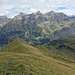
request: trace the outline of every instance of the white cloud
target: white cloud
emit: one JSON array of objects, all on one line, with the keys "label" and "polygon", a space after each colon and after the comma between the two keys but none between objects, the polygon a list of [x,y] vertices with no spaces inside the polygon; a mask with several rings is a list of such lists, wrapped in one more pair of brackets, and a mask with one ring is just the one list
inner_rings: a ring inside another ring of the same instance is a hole
[{"label": "white cloud", "polygon": [[31,9],[26,12],[29,14],[34,12],[34,13],[39,10],[33,8],[29,8]]},{"label": "white cloud", "polygon": [[63,9],[65,10],[60,10],[57,12],[64,12],[62,13],[66,14],[70,16],[71,15],[75,15],[75,9],[70,10],[72,9]]},{"label": "white cloud", "polygon": [[[42,11],[40,12],[44,13],[54,10],[52,11],[64,12],[66,14],[71,15],[75,15],[74,11],[75,9],[75,3],[74,5],[75,1],[75,0],[0,0],[0,15],[2,16],[3,15],[7,15],[8,17],[12,17],[16,15],[17,14],[19,14],[13,11],[17,11],[27,13],[37,12],[37,10]],[[58,10],[56,9],[59,7],[65,7],[68,9]],[[6,11],[8,10],[14,10],[12,11]]]}]

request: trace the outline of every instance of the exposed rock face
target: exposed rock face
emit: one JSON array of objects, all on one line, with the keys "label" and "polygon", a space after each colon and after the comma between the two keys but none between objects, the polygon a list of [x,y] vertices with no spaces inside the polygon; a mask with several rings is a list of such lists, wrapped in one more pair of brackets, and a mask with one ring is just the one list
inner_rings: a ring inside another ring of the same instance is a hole
[{"label": "exposed rock face", "polygon": [[11,21],[11,19],[9,18],[6,17],[8,16],[0,16],[0,25],[3,26],[7,23]]},{"label": "exposed rock face", "polygon": [[72,34],[75,34],[75,28],[72,29]]},{"label": "exposed rock face", "polygon": [[11,22],[11,20],[9,21],[7,17],[2,18],[6,20],[6,19],[10,22],[5,25],[6,26],[0,27],[0,44],[4,44],[7,43],[5,44],[9,43],[6,41],[9,41],[18,36],[19,37],[20,37],[29,42],[36,44],[44,43],[45,41],[48,42],[50,40],[61,38],[65,38],[63,37],[68,36],[72,34],[70,33],[75,34],[75,29],[72,30],[72,28],[74,28],[75,23],[73,22],[67,25],[66,23],[69,23],[71,21],[75,21],[75,20],[74,16],[73,18],[66,15],[62,13],[57,13],[52,11],[45,14],[43,14],[39,11],[35,12],[37,13],[28,14],[22,13],[22,12],[18,15],[13,18]]},{"label": "exposed rock face", "polygon": [[21,13],[13,18],[13,21],[16,21],[18,23],[31,24],[37,24],[48,20],[47,19],[40,11],[37,11],[37,13],[27,14]]}]

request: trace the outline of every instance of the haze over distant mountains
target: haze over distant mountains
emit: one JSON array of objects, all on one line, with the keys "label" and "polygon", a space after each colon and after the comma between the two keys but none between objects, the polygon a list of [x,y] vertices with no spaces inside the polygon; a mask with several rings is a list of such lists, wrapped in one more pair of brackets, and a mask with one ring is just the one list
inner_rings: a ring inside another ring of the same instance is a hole
[{"label": "haze over distant mountains", "polygon": [[71,37],[75,37],[75,17],[70,17],[62,13],[52,12],[54,11],[49,12],[45,14],[43,14],[39,11],[35,12],[37,13],[26,14],[21,12],[19,15],[17,15],[12,19],[6,17],[2,17],[0,20],[0,22],[3,27],[0,27],[0,45],[2,46],[8,44],[12,39],[16,37],[20,37],[27,41],[31,44],[34,45],[43,44],[45,43],[53,40],[66,38]]}]

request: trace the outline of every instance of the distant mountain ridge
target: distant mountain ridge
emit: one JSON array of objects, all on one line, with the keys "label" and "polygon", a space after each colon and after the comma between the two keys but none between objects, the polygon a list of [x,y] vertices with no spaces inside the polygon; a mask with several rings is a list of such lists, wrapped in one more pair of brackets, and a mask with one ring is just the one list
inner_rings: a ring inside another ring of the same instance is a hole
[{"label": "distant mountain ridge", "polygon": [[49,12],[45,14],[43,14],[39,11],[35,12],[37,13],[27,14],[21,12],[19,15],[16,16],[9,22],[4,26],[0,28],[0,45],[8,44],[12,39],[16,37],[20,37],[22,38],[31,44],[34,45],[42,44],[48,42],[52,40],[65,38],[66,35],[66,37],[70,36],[74,36],[75,30],[74,31],[75,25],[75,19],[74,17],[70,17],[62,13],[52,12],[54,11]]},{"label": "distant mountain ridge", "polygon": [[9,18],[6,16],[0,16],[0,25],[3,26],[7,23],[11,21],[11,18]]},{"label": "distant mountain ridge", "polygon": [[75,37],[73,38],[68,37],[68,38],[60,40],[54,40],[43,45],[51,51],[51,52],[59,54],[65,56],[67,55],[68,57],[75,60]]}]

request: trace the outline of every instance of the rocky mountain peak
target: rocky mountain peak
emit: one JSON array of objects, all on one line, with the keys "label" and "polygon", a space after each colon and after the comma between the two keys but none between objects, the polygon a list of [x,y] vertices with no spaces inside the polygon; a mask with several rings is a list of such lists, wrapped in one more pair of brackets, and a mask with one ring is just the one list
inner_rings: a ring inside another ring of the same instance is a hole
[{"label": "rocky mountain peak", "polygon": [[23,16],[26,15],[28,15],[22,12],[21,11],[19,15]]},{"label": "rocky mountain peak", "polygon": [[26,16],[28,14],[26,14],[22,12],[20,12],[20,14],[14,17],[13,20],[19,20]]},{"label": "rocky mountain peak", "polygon": [[39,11],[37,11],[36,14],[41,15],[39,14],[43,14]]},{"label": "rocky mountain peak", "polygon": [[0,16],[0,18],[7,18],[7,16]]}]

